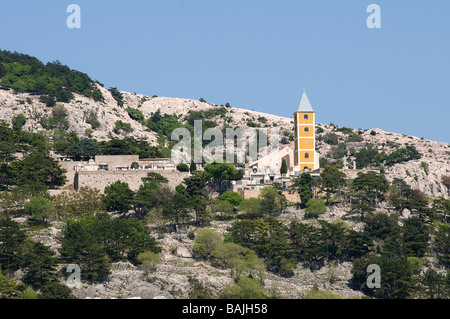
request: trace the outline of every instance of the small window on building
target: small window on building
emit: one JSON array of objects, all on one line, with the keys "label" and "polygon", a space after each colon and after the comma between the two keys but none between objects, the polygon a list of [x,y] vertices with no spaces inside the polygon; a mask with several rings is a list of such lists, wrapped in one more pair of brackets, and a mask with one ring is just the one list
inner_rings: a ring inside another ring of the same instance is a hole
[{"label": "small window on building", "polygon": [[304,118],[306,120],[309,118],[307,113],[306,115],[305,113]]},{"label": "small window on building", "polygon": [[309,153],[305,153],[305,158],[309,158]]},{"label": "small window on building", "polygon": [[309,128],[307,127],[305,127],[304,130],[304,132],[309,132]]}]

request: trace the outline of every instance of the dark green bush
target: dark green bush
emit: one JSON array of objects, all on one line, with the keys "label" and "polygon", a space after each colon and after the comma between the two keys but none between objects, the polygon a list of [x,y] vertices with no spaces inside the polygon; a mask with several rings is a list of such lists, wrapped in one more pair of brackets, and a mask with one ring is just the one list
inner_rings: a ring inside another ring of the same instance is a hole
[{"label": "dark green bush", "polygon": [[20,130],[25,124],[26,123],[26,119],[25,115],[21,114],[19,114],[13,118],[12,123],[13,128],[18,129]]},{"label": "dark green bush", "polygon": [[132,108],[127,108],[126,110],[130,117],[134,120],[138,121],[142,121],[144,120],[144,116],[142,112],[140,110]]},{"label": "dark green bush", "polygon": [[338,137],[335,133],[329,132],[322,137],[322,141],[327,144],[332,145],[338,145],[339,138]]},{"label": "dark green bush", "polygon": [[55,105],[56,101],[63,102],[68,102],[73,99],[75,93],[93,97],[97,101],[102,101],[103,97],[101,93],[96,87],[94,82],[85,74],[81,72],[73,70],[57,61],[45,64],[31,56],[14,52],[4,51],[0,50],[0,76],[2,79],[2,86],[11,88],[18,92],[25,92],[45,96],[41,101],[49,106]]},{"label": "dark green bush", "polygon": [[116,100],[117,104],[121,107],[123,107],[124,103],[123,98],[123,94],[115,87],[111,87],[109,90],[112,95],[112,97]]},{"label": "dark green bush", "polygon": [[179,164],[176,167],[177,170],[181,172],[189,172],[189,166],[187,164],[183,163]]}]

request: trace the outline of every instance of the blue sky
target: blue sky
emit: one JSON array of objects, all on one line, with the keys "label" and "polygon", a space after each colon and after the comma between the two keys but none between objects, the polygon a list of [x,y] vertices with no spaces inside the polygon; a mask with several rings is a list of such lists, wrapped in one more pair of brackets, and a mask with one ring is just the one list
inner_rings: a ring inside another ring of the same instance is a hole
[{"label": "blue sky", "polygon": [[[75,69],[85,72],[109,87],[142,94],[197,99],[201,97],[212,103],[221,104],[229,103],[233,106],[290,117],[295,110],[304,86],[320,123],[367,129],[375,128],[450,143],[450,0],[371,1],[355,0],[257,0],[175,0],[125,1],[109,0],[33,1],[15,0],[2,3],[0,9],[0,48],[32,55],[45,62],[57,60]],[[373,2],[381,7],[381,29],[368,29],[366,7]],[[68,29],[66,8],[73,2],[81,7],[81,29]]]}]

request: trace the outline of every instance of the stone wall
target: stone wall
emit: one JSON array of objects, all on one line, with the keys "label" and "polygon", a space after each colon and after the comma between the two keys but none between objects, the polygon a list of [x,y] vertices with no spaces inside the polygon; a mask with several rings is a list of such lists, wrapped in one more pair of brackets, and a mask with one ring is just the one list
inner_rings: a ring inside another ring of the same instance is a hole
[{"label": "stone wall", "polygon": [[76,172],[75,167],[75,166],[80,165],[88,165],[89,162],[85,161],[60,161],[59,163],[61,167],[67,171],[65,175],[66,175],[67,181],[64,187],[71,185],[73,186]]},{"label": "stone wall", "polygon": [[74,180],[74,184],[76,189],[86,186],[93,188],[97,188],[102,194],[105,187],[108,186],[117,181],[126,182],[132,190],[136,191],[142,183],[142,178],[147,176],[148,172],[154,172],[160,174],[169,180],[168,185],[171,189],[175,189],[175,187],[183,182],[183,179],[189,177],[190,174],[186,172],[173,171],[159,170],[155,171],[145,170],[140,170],[136,171],[78,171]]}]

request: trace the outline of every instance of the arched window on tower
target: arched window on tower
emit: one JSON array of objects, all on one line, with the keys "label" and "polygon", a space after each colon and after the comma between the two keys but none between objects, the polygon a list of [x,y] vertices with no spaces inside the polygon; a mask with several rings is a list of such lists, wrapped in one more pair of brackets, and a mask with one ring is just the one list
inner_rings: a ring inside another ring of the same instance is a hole
[{"label": "arched window on tower", "polygon": [[309,128],[307,127],[305,127],[304,130],[304,132],[309,132]]},{"label": "arched window on tower", "polygon": [[304,118],[306,120],[309,118],[307,113],[306,115],[305,113]]},{"label": "arched window on tower", "polygon": [[305,158],[308,159],[309,157],[309,153],[305,153]]}]

